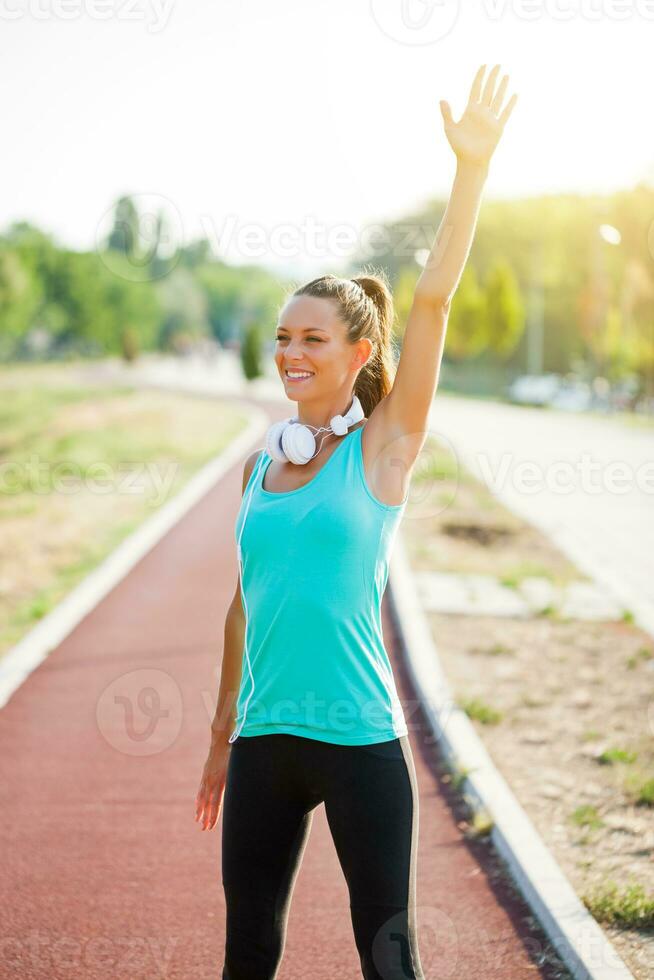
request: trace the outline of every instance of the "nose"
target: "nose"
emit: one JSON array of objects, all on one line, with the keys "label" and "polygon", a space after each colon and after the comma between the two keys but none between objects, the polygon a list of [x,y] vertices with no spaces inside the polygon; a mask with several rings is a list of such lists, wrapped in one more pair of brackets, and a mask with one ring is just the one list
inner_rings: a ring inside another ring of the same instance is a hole
[{"label": "nose", "polygon": [[[285,357],[288,363],[292,363],[301,362],[303,355],[299,345],[300,344],[296,345],[292,342],[287,345],[285,352]],[[298,346],[297,354],[295,351],[295,346]]]}]

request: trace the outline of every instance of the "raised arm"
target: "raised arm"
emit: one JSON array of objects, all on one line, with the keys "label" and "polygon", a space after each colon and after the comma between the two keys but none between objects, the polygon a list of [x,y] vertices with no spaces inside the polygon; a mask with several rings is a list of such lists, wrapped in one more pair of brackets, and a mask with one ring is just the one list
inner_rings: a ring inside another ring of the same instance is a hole
[{"label": "raised arm", "polygon": [[384,401],[384,426],[389,438],[426,433],[431,405],[436,389],[444,345],[450,304],[462,274],[473,238],[483,189],[490,161],[517,98],[514,94],[500,113],[508,82],[507,74],[495,90],[500,65],[494,66],[484,85],[483,78],[486,65],[482,65],[476,73],[465,110],[460,120],[455,123],[448,102],[440,103],[447,139],[456,156],[456,172],[448,205],[438,229],[429,257],[417,282],[405,330],[401,353],[392,390]]}]

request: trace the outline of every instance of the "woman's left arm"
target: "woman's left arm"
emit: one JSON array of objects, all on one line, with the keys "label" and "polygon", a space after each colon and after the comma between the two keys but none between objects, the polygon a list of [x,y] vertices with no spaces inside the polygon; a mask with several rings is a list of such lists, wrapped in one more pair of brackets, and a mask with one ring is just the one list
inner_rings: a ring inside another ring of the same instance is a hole
[{"label": "woman's left arm", "polygon": [[517,99],[514,93],[501,114],[500,110],[508,82],[508,76],[504,76],[496,93],[495,86],[500,65],[493,67],[484,86],[482,81],[486,65],[481,65],[475,76],[466,108],[459,122],[454,122],[448,102],[440,102],[447,139],[456,155],[456,172],[450,198],[428,259],[417,282],[404,334],[401,354],[392,389],[384,401],[385,427],[393,437],[426,432],[431,405],[438,381],[450,304],[463,271],[473,238],[482,194],[490,160]]}]

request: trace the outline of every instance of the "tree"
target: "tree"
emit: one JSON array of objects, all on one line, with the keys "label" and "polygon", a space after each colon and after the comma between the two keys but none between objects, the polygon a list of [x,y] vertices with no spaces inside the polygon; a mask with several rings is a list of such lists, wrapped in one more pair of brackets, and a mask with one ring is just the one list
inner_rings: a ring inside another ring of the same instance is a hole
[{"label": "tree", "polygon": [[262,342],[261,331],[259,327],[255,322],[251,322],[245,329],[240,353],[242,370],[246,379],[250,380],[261,376],[262,372]]},{"label": "tree", "polygon": [[397,280],[394,285],[393,292],[394,306],[397,316],[399,335],[403,337],[408,317],[411,309],[416,286],[420,271],[416,265],[402,267],[399,272]]},{"label": "tree", "polygon": [[24,264],[17,253],[5,246],[0,246],[0,321],[2,332],[0,343],[5,353],[9,353],[13,342],[27,332],[30,328],[39,305],[39,293],[38,286],[29,267]]},{"label": "tree", "polygon": [[107,240],[107,248],[112,250],[121,252],[129,258],[134,258],[138,252],[139,220],[137,208],[129,196],[123,196],[116,202],[112,229]]},{"label": "tree", "polygon": [[516,348],[525,327],[525,313],[518,283],[511,266],[506,260],[500,259],[495,262],[488,275],[485,284],[487,345],[490,350],[504,358],[508,357]]},{"label": "tree", "polygon": [[479,286],[474,267],[468,262],[464,269],[450,307],[445,350],[448,356],[458,360],[474,356],[483,350],[487,342],[487,315],[485,297]]},{"label": "tree", "polygon": [[267,271],[253,266],[232,267],[219,262],[213,262],[195,270],[195,277],[205,293],[208,305],[208,316],[213,336],[222,344],[239,337],[244,324],[253,320],[270,325],[269,334],[273,335],[276,314],[283,296],[283,285]]},{"label": "tree", "polygon": [[165,348],[177,349],[178,345],[177,336],[183,339],[184,346],[201,337],[205,337],[209,332],[207,301],[205,293],[190,270],[180,267],[155,284],[156,293],[163,312],[163,319],[161,327],[160,344]]}]

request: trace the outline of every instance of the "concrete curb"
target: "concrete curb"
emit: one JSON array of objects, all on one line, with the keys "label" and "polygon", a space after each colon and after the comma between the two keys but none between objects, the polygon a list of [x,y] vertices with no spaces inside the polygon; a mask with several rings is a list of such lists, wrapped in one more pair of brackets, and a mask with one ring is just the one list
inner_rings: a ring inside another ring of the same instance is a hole
[{"label": "concrete curb", "polygon": [[267,413],[244,402],[238,406],[251,418],[246,428],[228,444],[226,448],[202,467],[188,482],[175,497],[148,518],[67,595],[61,602],[0,659],[0,709],[6,704],[14,692],[38,666],[87,615],[210,489],[247,452],[253,441],[267,428],[269,421]]},{"label": "concrete curb", "polygon": [[514,880],[560,957],[576,980],[635,980],[599,925],[586,908],[493,762],[465,712],[457,707],[440,663],[427,618],[420,604],[414,584],[400,527],[396,540],[389,573],[390,601],[405,649],[408,671],[433,733],[450,766],[467,774],[463,784],[464,793],[475,812],[485,812],[492,820],[491,840],[506,863]]}]

